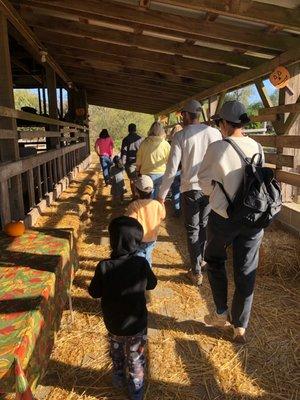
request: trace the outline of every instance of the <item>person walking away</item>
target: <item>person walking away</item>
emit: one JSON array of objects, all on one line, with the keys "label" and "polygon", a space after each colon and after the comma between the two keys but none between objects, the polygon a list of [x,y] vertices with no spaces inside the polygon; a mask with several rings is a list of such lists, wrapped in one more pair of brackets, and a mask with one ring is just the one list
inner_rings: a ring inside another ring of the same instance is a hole
[{"label": "person walking away", "polygon": [[170,151],[170,146],[166,139],[166,135],[163,126],[158,122],[154,122],[151,126],[149,131],[148,136],[141,144],[137,154],[136,166],[138,174],[150,176],[153,182],[154,188],[152,197],[157,200],[160,185],[161,185],[163,175],[164,175]]},{"label": "person walking away", "polygon": [[228,215],[227,210],[230,202],[234,199],[239,187],[242,183],[246,163],[241,155],[237,152],[236,147],[250,160],[257,153],[263,154],[262,147],[255,141],[243,133],[243,126],[250,122],[243,104],[237,101],[229,101],[223,105],[218,115],[212,117],[221,131],[226,140],[218,141],[210,145],[199,170],[199,182],[205,194],[210,196],[210,203],[212,210],[209,218],[207,230],[207,244],[205,252],[205,259],[207,263],[207,271],[215,305],[217,311],[205,317],[205,322],[209,325],[224,327],[229,324],[229,318],[226,264],[227,257],[226,250],[231,244],[233,255],[233,266],[235,289],[231,309],[231,319],[234,329],[234,339],[241,342],[245,342],[245,335],[249,320],[252,305],[256,271],[259,259],[259,250],[264,232],[262,228],[249,226],[235,221]]},{"label": "person walking away", "polygon": [[114,202],[118,205],[119,204],[123,204],[124,198],[124,194],[126,193],[124,177],[123,173],[124,169],[119,156],[115,156],[113,159],[113,164],[114,164],[110,169],[111,194]]},{"label": "person walking away", "polygon": [[134,181],[136,178],[136,165],[135,167],[137,152],[142,142],[142,137],[137,134],[137,129],[135,124],[132,123],[128,125],[128,135],[123,139],[121,147],[121,161],[125,168],[126,173],[130,182],[131,190],[133,198],[135,198],[134,187]]},{"label": "person walking away", "polygon": [[172,143],[170,155],[165,174],[163,178],[159,194],[159,201],[164,202],[167,194],[176,176],[180,162],[181,164],[181,183],[180,187],[182,203],[182,207],[185,223],[190,261],[190,267],[188,272],[188,276],[192,282],[197,285],[202,285],[202,267],[204,263],[204,247],[206,239],[206,226],[210,209],[207,198],[202,191],[197,174],[208,146],[213,142],[223,138],[217,129],[210,127],[199,122],[201,110],[201,106],[199,102],[195,100],[191,100],[186,104],[181,113],[183,125],[183,129],[175,134]]},{"label": "person walking away", "polygon": [[100,159],[100,163],[102,170],[104,179],[106,186],[109,184],[110,178],[109,171],[112,164],[111,159],[111,158],[113,154],[114,144],[113,140],[108,133],[107,129],[102,129],[101,134],[100,132],[99,137],[96,141],[95,146],[95,150]]},{"label": "person walking away", "polygon": [[136,219],[140,222],[143,227],[144,233],[143,239],[139,249],[138,254],[146,258],[152,268],[152,253],[155,246],[160,225],[163,219],[165,219],[166,214],[164,205],[163,205],[156,200],[151,198],[151,194],[153,189],[153,181],[148,175],[140,175],[135,182],[135,187],[139,198],[130,204],[127,211],[127,215]]},{"label": "person walking away", "polygon": [[107,330],[113,367],[113,386],[121,388],[126,382],[126,368],[129,374],[128,385],[130,400],[142,400],[144,389],[144,373],[146,361],[145,347],[147,342],[147,311],[145,295],[145,291],[155,289],[157,280],[146,259],[137,255],[136,252],[140,245],[143,235],[143,229],[140,223],[135,219],[123,216],[112,220],[109,226],[110,245],[112,250],[110,258],[99,263],[88,289],[90,295],[94,298],[101,298],[101,306],[105,325]]}]

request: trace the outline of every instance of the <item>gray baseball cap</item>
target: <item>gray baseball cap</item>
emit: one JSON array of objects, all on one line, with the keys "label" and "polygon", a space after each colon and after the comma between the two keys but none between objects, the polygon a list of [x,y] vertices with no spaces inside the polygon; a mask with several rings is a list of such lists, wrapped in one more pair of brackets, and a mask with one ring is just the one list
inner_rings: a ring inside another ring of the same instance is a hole
[{"label": "gray baseball cap", "polygon": [[211,119],[215,120],[219,119],[223,119],[230,122],[237,123],[243,123],[245,124],[250,122],[245,106],[240,102],[235,100],[231,101],[229,101],[224,103],[219,112],[219,113],[211,117]]},{"label": "gray baseball cap", "polygon": [[200,112],[202,108],[200,102],[199,102],[196,100],[189,100],[182,109],[181,111],[185,112],[194,113],[196,113],[195,114]]}]

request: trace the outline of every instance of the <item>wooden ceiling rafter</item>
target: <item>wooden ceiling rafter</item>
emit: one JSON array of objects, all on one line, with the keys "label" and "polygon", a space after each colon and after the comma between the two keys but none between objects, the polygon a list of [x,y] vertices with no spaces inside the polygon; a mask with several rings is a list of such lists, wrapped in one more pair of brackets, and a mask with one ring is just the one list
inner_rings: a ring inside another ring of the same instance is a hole
[{"label": "wooden ceiling rafter", "polygon": [[278,35],[275,42],[271,34],[262,36],[260,31],[248,28],[244,29],[232,26],[222,23],[214,23],[202,21],[200,25],[198,19],[185,17],[172,14],[170,18],[165,18],[165,14],[161,12],[152,10],[143,11],[138,7],[114,1],[107,1],[103,0],[95,6],[94,0],[86,0],[82,2],[79,0],[64,0],[64,2],[49,0],[19,0],[18,4],[25,5],[33,12],[40,10],[43,14],[47,13],[52,16],[59,15],[65,15],[77,19],[81,17],[100,22],[107,18],[116,23],[125,24],[132,27],[138,24],[145,30],[156,30],[180,36],[185,35],[192,38],[210,38],[227,40],[232,42],[250,45],[283,51],[300,42],[291,36],[282,35]]},{"label": "wooden ceiling rafter", "polygon": [[49,45],[49,50],[57,52],[57,55],[61,61],[69,59],[70,60],[78,63],[78,65],[97,68],[97,66],[106,64],[107,65],[111,65],[119,67],[126,67],[134,71],[135,69],[142,70],[154,73],[159,72],[168,76],[185,77],[194,79],[205,83],[209,86],[218,82],[223,82],[227,79],[225,78],[220,79],[218,76],[206,77],[202,71],[189,70],[172,65],[167,65],[141,60],[137,60],[115,55],[109,55],[101,52],[81,51],[78,49],[71,49]]},{"label": "wooden ceiling rafter", "polygon": [[192,10],[202,12],[212,12],[220,15],[237,19],[269,25],[278,25],[282,26],[286,29],[295,30],[300,32],[300,11],[299,7],[290,9],[278,5],[263,3],[256,1],[226,0],[222,1],[216,0],[157,0],[161,4],[175,6],[183,8],[187,10]]},{"label": "wooden ceiling rafter", "polygon": [[[197,60],[203,71],[207,71],[212,74],[231,75],[239,73],[244,68],[229,66],[197,59],[198,51],[197,47],[191,45],[196,42],[189,40],[185,43],[178,43],[173,41],[156,38],[143,35],[138,37],[131,33],[126,33],[107,28],[98,27],[90,25],[85,25],[75,22],[68,21],[55,18],[44,17],[39,18],[31,16],[28,21],[32,27],[42,30],[45,34],[57,33],[87,37],[91,39],[97,39],[98,42],[110,43],[127,47],[131,46],[138,47],[141,49],[151,51],[150,55],[165,53],[161,55],[168,55],[166,52],[185,56],[186,57],[195,57],[191,60]],[[201,49],[198,55],[201,56]]]},{"label": "wooden ceiling rafter", "polygon": [[30,29],[22,18],[13,7],[8,0],[0,0],[0,9],[4,14],[22,38],[25,39],[26,46],[29,50],[32,55],[40,62],[41,60],[41,52],[45,52],[46,56],[46,62],[66,84],[71,80],[68,77],[61,68],[52,57],[50,54],[48,54],[45,48],[39,40]]},{"label": "wooden ceiling rafter", "polygon": [[181,108],[186,101],[192,99],[203,100],[207,99],[212,96],[217,95],[222,92],[242,87],[254,82],[260,78],[265,76],[275,69],[278,65],[284,65],[288,66],[296,63],[300,61],[300,47],[290,50],[273,59],[266,62],[257,67],[247,71],[225,82],[204,90],[186,99],[179,103],[175,104],[168,108],[161,111],[162,114],[167,114]]},{"label": "wooden ceiling rafter", "polygon": [[[147,61],[156,60],[161,60],[162,63],[175,64],[181,66],[185,63],[185,65],[192,64],[197,68],[198,61],[201,69],[203,69],[201,61],[223,63],[232,66],[241,67],[246,69],[255,67],[261,63],[261,58],[247,55],[238,56],[232,52],[228,51],[209,48],[205,47],[189,45],[184,47],[190,47],[189,52],[190,56],[195,57],[195,58],[176,60],[176,56],[168,55],[160,52],[150,51],[142,49],[138,49],[127,46],[127,47],[115,44],[103,42],[92,38],[76,36],[76,40],[74,40],[74,36],[66,33],[58,33],[42,28],[35,28],[35,31],[43,42],[47,44],[49,43],[60,44],[64,46],[87,49],[95,51],[103,49],[117,55],[127,55],[127,57],[147,59]],[[176,44],[173,49],[180,49],[180,45]],[[173,63],[170,57],[174,58]]]}]

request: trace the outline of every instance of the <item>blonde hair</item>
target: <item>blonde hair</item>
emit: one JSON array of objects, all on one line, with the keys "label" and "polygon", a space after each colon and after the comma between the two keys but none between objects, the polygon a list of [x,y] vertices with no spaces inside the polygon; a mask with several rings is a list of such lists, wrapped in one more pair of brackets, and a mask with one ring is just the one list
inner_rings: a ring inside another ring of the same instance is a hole
[{"label": "blonde hair", "polygon": [[148,136],[164,137],[166,135],[165,132],[164,128],[161,123],[157,122],[154,122],[151,126],[148,133]]}]

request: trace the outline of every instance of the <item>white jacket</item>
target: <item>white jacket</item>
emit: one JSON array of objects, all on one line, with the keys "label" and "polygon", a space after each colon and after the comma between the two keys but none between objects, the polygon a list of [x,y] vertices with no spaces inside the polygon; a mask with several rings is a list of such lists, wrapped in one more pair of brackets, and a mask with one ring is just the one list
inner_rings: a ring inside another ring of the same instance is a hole
[{"label": "white jacket", "polygon": [[165,199],[177,172],[181,161],[181,185],[180,189],[182,193],[191,190],[201,190],[198,177],[198,172],[207,149],[210,144],[218,140],[222,139],[221,133],[216,129],[203,124],[193,124],[185,127],[174,135],[172,142],[170,155],[168,161],[165,174],[160,188],[159,197]]},{"label": "white jacket", "polygon": [[[220,182],[223,186],[230,199],[233,200],[243,178],[244,166],[245,165],[241,158],[233,147],[227,142],[223,140],[222,141],[218,141],[210,145],[204,158],[200,169],[198,175],[199,182],[205,194],[210,196],[210,203],[212,210],[213,210],[224,218],[228,218],[227,211],[228,203],[224,194],[217,183],[214,186],[213,182]],[[254,140],[246,136],[244,137],[231,137],[230,139],[235,141],[248,158],[252,158],[253,155],[260,152],[260,145]]]}]

